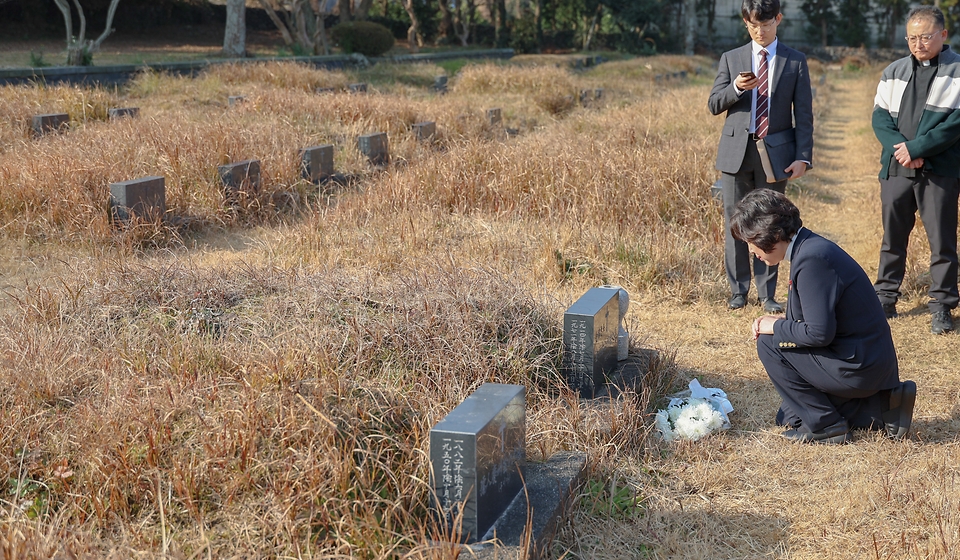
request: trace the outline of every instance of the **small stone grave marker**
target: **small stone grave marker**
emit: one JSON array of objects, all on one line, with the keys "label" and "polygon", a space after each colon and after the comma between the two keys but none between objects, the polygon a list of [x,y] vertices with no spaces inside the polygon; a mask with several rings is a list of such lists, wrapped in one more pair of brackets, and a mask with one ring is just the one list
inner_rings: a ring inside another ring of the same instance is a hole
[{"label": "small stone grave marker", "polygon": [[368,90],[368,85],[365,83],[355,83],[348,85],[348,90],[352,93],[366,93]]},{"label": "small stone grave marker", "polygon": [[111,220],[115,223],[123,223],[128,222],[134,217],[147,221],[161,221],[166,213],[165,202],[165,177],[150,176],[141,178],[110,184],[110,212]]},{"label": "small stone grave marker", "polygon": [[110,108],[108,111],[108,116],[110,120],[115,120],[126,117],[137,118],[139,115],[139,107],[127,107],[125,108]]},{"label": "small stone grave marker", "polygon": [[319,183],[331,177],[334,173],[334,146],[331,144],[318,145],[305,148],[300,151],[302,177],[314,183]]},{"label": "small stone grave marker", "polygon": [[447,91],[448,77],[445,75],[435,76],[433,87],[433,89],[439,93],[446,93]]},{"label": "small stone grave marker", "polygon": [[432,121],[426,121],[424,122],[416,123],[412,125],[416,138],[420,141],[428,142],[432,140],[436,133],[436,124]]},{"label": "small stone grave marker", "polygon": [[336,92],[336,89],[332,87],[320,87],[315,90],[315,93],[319,94],[334,93]]},{"label": "small stone grave marker", "polygon": [[358,138],[358,148],[360,152],[366,156],[372,165],[379,167],[389,164],[388,139],[386,133],[379,132],[363,135]]},{"label": "small stone grave marker", "polygon": [[260,182],[260,160],[250,159],[219,166],[218,171],[224,190],[224,194],[228,201],[234,201],[242,195],[250,196],[259,192]]},{"label": "small stone grave marker", "polygon": [[245,102],[245,96],[240,95],[236,96],[228,96],[228,105],[232,107],[233,106],[241,104]]},{"label": "small stone grave marker", "polygon": [[468,543],[481,540],[522,489],[522,472],[525,462],[525,387],[517,385],[484,383],[430,430],[430,443],[431,479],[438,507],[448,524],[462,514],[462,541]]},{"label": "small stone grave marker", "polygon": [[68,126],[69,122],[69,115],[66,113],[53,113],[47,114],[34,115],[32,119],[32,129],[35,137],[39,137],[52,132],[58,132]]},{"label": "small stone grave marker", "polygon": [[568,385],[571,390],[577,391],[583,396],[593,398],[604,384],[606,374],[611,373],[616,369],[618,356],[619,298],[619,289],[612,287],[596,287],[589,290],[574,303],[564,314],[563,355],[563,363]]},{"label": "small stone grave marker", "polygon": [[489,125],[494,126],[500,125],[502,122],[502,112],[501,108],[492,108],[486,110],[486,117]]}]

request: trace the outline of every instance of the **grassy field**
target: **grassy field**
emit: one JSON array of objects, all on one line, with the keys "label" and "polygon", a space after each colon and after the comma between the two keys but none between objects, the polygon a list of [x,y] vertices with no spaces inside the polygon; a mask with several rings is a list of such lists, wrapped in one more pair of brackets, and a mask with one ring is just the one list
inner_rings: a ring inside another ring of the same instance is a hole
[{"label": "grassy field", "polygon": [[[591,470],[576,510],[552,553],[557,558],[951,558],[960,548],[956,447],[958,383],[950,373],[958,355],[950,337],[931,338],[923,311],[907,312],[893,324],[903,375],[920,385],[917,428],[911,440],[897,444],[868,433],[843,448],[793,446],[778,438],[772,419],[778,402],[748,340],[749,324],[760,308],[726,311],[720,209],[709,195],[719,120],[704,107],[712,77],[709,58],[661,57],[609,63],[580,73],[542,58],[466,66],[450,80],[450,93],[438,97],[429,87],[442,68],[430,66],[374,67],[363,72],[327,72],[289,64],[224,66],[192,79],[145,73],[121,91],[57,87],[4,88],[0,100],[0,431],[0,462],[8,474],[0,533],[0,549],[6,557],[217,558],[453,558],[457,551],[432,545],[440,533],[430,515],[426,442],[430,427],[486,380],[527,386],[527,456],[533,461],[570,448],[588,453]],[[817,170],[790,188],[808,226],[841,242],[872,275],[880,239],[874,145],[868,119],[876,71],[832,72],[817,92]],[[649,358],[643,386],[602,407],[573,397],[559,375],[563,311],[587,289],[606,282],[625,286],[634,300],[627,318],[633,354]],[[652,433],[651,416],[663,395],[694,377],[727,390],[734,405],[733,430],[694,443],[664,444]],[[107,218],[108,183],[147,175],[165,176],[170,222],[115,230]],[[238,207],[224,206],[216,165],[250,158],[263,162],[262,192]],[[322,190],[298,178],[297,149],[334,143],[336,171],[355,178],[346,186]],[[392,162],[387,170],[371,170],[354,147],[358,134],[387,132]],[[71,114],[68,132],[32,140],[26,120],[45,111]],[[921,306],[926,245],[919,235],[912,248],[907,300]],[[409,127],[424,120],[437,121],[438,135],[432,143],[417,142]],[[359,81],[371,84],[367,95],[313,93]],[[140,106],[140,119],[108,122],[108,108]],[[578,90],[604,88],[603,100],[585,108],[574,102]],[[656,83],[653,76],[687,69],[689,79]],[[485,109],[503,108],[503,128],[485,122]],[[229,95],[245,95],[248,102],[229,108]]]}]

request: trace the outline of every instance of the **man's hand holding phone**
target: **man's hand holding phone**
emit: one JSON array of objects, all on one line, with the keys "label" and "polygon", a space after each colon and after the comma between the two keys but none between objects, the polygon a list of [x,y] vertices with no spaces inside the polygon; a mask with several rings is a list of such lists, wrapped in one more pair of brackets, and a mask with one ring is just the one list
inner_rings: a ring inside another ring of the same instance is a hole
[{"label": "man's hand holding phone", "polygon": [[745,71],[739,73],[738,77],[735,79],[734,84],[739,90],[744,91],[751,90],[757,87],[759,83],[755,74],[751,71]]}]

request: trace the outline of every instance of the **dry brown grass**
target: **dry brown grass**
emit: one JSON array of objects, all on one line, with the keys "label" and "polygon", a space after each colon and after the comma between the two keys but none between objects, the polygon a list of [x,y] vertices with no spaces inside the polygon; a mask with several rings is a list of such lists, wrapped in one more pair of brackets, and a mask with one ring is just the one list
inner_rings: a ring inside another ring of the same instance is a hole
[{"label": "dry brown grass", "polygon": [[[922,313],[893,322],[905,377],[917,379],[922,391],[915,440],[897,445],[869,435],[842,449],[790,446],[778,440],[770,417],[778,404],[745,334],[754,309],[731,313],[724,308],[720,211],[709,195],[719,118],[709,117],[704,104],[712,77],[693,73],[708,60],[659,57],[606,64],[581,74],[555,67],[467,66],[444,97],[427,91],[437,67],[375,68],[365,72],[327,72],[283,64],[224,67],[193,79],[147,74],[120,92],[66,88],[5,88],[0,100],[0,282],[6,295],[0,306],[0,462],[9,474],[0,533],[0,553],[6,557],[213,558],[277,557],[452,558],[453,550],[430,546],[442,531],[430,522],[425,441],[431,426],[484,381],[525,384],[528,392],[528,455],[536,460],[566,448],[588,452],[593,467],[577,512],[555,551],[576,558],[955,557],[959,545],[956,477],[954,350],[930,340]],[[869,116],[871,74],[819,88],[817,171],[793,189],[808,225],[837,239],[870,270],[880,235]],[[558,372],[563,311],[587,288],[607,282],[625,285],[635,300],[627,317],[635,351],[649,371],[643,387],[608,404],[579,401],[563,389]],[[694,376],[732,394],[734,429],[704,441],[668,446],[651,437],[648,415],[660,396]],[[196,226],[111,231],[104,208],[108,183],[144,175],[166,176],[168,210]],[[263,197],[240,213],[224,208],[215,166],[253,156],[263,160]],[[336,145],[336,168],[355,180],[326,195],[298,178],[297,149],[322,142]],[[387,131],[393,164],[386,171],[371,171],[354,148],[357,135]],[[73,125],[65,134],[30,141],[24,122],[32,113],[69,110]],[[922,300],[924,247],[919,239],[912,254],[908,301]],[[602,104],[556,110],[557,100],[597,86],[606,90]],[[372,88],[368,95],[314,94],[314,89],[364,81]],[[408,128],[423,119],[439,123],[435,143],[418,143]],[[102,117],[110,106],[140,106],[140,119],[109,122]],[[500,106],[515,137],[485,122],[484,110]],[[692,72],[687,82],[653,83],[654,74],[682,69]],[[275,193],[295,193],[296,207],[273,206]],[[228,108],[227,96],[245,94],[247,103]]]}]

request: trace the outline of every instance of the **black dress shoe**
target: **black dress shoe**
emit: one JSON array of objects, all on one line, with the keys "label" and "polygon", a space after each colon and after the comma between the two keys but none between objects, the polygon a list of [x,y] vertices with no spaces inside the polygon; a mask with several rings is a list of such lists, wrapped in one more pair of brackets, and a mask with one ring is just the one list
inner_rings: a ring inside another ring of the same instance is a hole
[{"label": "black dress shoe", "polygon": [[890,392],[889,409],[881,413],[887,436],[898,441],[904,439],[910,430],[916,397],[916,383],[909,380],[904,382]]},{"label": "black dress shoe", "polygon": [[734,294],[728,301],[728,309],[741,309],[745,307],[746,303],[746,296],[743,294]]},{"label": "black dress shoe", "polygon": [[798,443],[840,444],[849,442],[851,438],[849,426],[845,419],[841,419],[840,421],[817,432],[812,432],[806,429],[802,425],[798,428],[787,430],[781,436]]},{"label": "black dress shoe", "polygon": [[938,311],[932,313],[931,324],[931,332],[934,334],[944,334],[954,330],[954,323],[950,311]]},{"label": "black dress shoe", "polygon": [[884,314],[887,319],[898,318],[898,313],[896,307],[896,301],[891,303],[882,303],[882,307]]},{"label": "black dress shoe", "polygon": [[758,301],[763,307],[765,312],[771,314],[779,314],[783,313],[783,308],[781,304],[776,301],[772,298],[763,298]]}]

